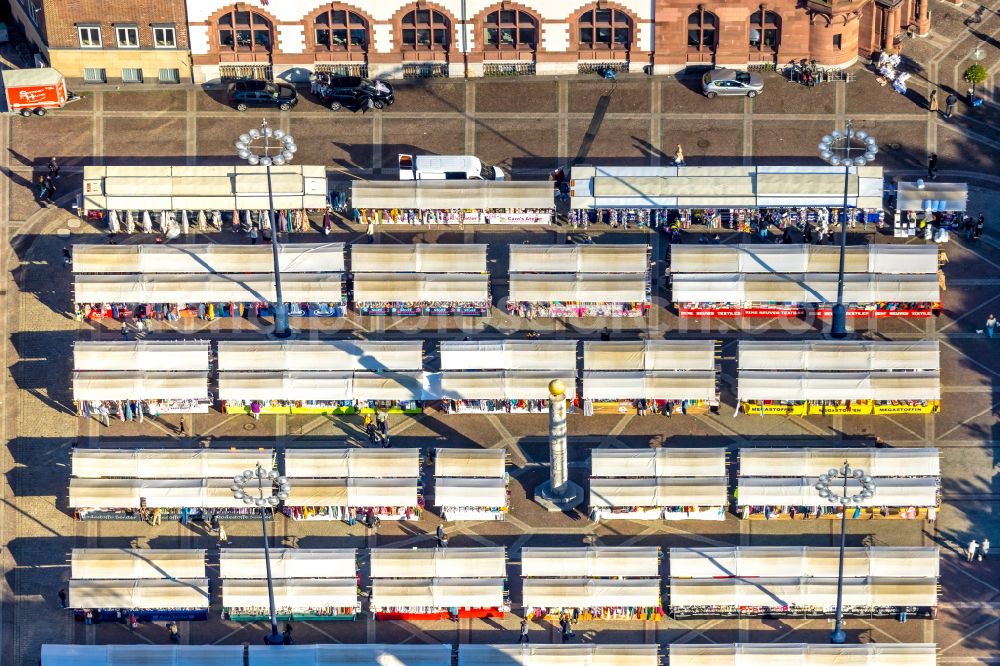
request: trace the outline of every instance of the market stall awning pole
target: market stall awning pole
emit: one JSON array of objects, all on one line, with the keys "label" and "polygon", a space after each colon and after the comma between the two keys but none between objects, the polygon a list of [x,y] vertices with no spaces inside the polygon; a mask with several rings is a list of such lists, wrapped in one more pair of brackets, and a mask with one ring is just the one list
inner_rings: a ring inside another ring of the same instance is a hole
[{"label": "market stall awning pole", "polygon": [[568,479],[566,403],[566,387],[562,380],[556,379],[549,382],[549,433],[550,455],[550,480],[538,486],[535,492],[535,500],[550,512],[565,511],[577,507],[584,499],[582,488]]}]

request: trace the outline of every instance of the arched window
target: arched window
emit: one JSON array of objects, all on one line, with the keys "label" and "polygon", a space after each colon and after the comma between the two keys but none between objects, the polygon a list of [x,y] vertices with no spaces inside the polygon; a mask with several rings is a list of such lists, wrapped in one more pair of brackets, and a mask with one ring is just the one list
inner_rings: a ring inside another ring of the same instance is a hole
[{"label": "arched window", "polygon": [[449,46],[450,22],[445,15],[437,11],[429,9],[417,9],[408,13],[403,17],[401,35],[403,48],[413,50],[447,50]]},{"label": "arched window", "polygon": [[621,11],[608,8],[596,8],[581,14],[579,21],[580,48],[599,49],[622,49],[627,50],[631,47],[632,39],[632,22],[628,15]]},{"label": "arched window", "polygon": [[535,49],[537,42],[537,20],[530,14],[524,11],[512,9],[501,9],[487,15],[484,21],[484,44],[486,49]]},{"label": "arched window", "polygon": [[688,52],[714,52],[717,42],[717,36],[718,18],[712,13],[704,10],[703,5],[699,5],[698,10],[689,15],[687,23],[688,35]]},{"label": "arched window", "polygon": [[271,22],[262,15],[252,11],[232,10],[222,15],[217,21],[218,43],[221,51],[230,51],[271,52],[273,44],[273,31]]},{"label": "arched window", "polygon": [[367,22],[360,14],[344,9],[327,9],[317,16],[314,21],[316,48],[334,51],[366,51],[369,43],[368,28]]},{"label": "arched window", "polygon": [[777,52],[780,38],[780,17],[774,12],[762,9],[750,15],[749,46],[759,51],[766,51]]}]

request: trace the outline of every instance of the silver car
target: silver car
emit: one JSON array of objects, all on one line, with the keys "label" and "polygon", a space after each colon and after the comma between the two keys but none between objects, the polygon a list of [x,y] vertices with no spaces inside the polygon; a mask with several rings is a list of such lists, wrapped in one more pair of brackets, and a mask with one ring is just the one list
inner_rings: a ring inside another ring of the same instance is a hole
[{"label": "silver car", "polygon": [[733,95],[744,96],[753,98],[763,91],[763,80],[759,75],[730,69],[716,69],[708,72],[702,77],[703,93],[710,98],[714,98],[720,95]]}]

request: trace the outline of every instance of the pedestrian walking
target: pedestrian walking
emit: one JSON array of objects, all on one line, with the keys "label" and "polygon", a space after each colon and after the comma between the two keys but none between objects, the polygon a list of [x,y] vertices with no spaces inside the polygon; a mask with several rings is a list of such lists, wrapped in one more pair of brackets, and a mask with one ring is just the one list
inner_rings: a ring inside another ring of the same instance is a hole
[{"label": "pedestrian walking", "polygon": [[937,171],[938,157],[936,153],[931,153],[928,159],[927,173],[929,178],[933,180],[937,178]]},{"label": "pedestrian walking", "polygon": [[68,246],[64,246],[63,250],[62,250],[64,265],[68,267],[71,266],[72,260],[72,254],[71,250]]},{"label": "pedestrian walking", "polygon": [[975,223],[974,228],[974,238],[978,240],[982,237],[984,231],[985,221],[985,217],[983,213],[980,213]]},{"label": "pedestrian walking", "polygon": [[150,522],[151,526],[157,526],[161,524],[162,516],[162,509],[159,507],[155,507],[152,512]]},{"label": "pedestrian walking", "polygon": [[127,325],[124,321],[121,327],[121,335],[123,342],[128,340],[129,333]]},{"label": "pedestrian walking", "polygon": [[179,423],[179,433],[182,437],[187,435],[185,417],[181,415]]},{"label": "pedestrian walking", "polygon": [[567,615],[563,614],[560,619],[560,625],[562,637],[562,642],[567,642],[571,638],[575,636],[575,634],[572,630],[570,625],[570,621]]},{"label": "pedestrian walking", "polygon": [[974,559],[979,545],[975,539],[972,539],[969,543],[967,547],[966,553],[968,562],[972,562]]},{"label": "pedestrian walking", "polygon": [[137,630],[138,626],[138,621],[137,617],[134,613],[130,612],[127,617],[127,623],[130,630],[133,631]]},{"label": "pedestrian walking", "polygon": [[994,315],[990,314],[986,322],[986,328],[987,334],[990,339],[994,338],[996,329],[997,329],[998,321]]},{"label": "pedestrian walking", "polygon": [[218,516],[218,512],[213,512],[210,519],[209,525],[211,533],[214,533],[220,529],[220,525]]},{"label": "pedestrian walking", "polygon": [[85,609],[84,616],[84,625],[93,625],[93,612],[89,609]]},{"label": "pedestrian walking", "polygon": [[251,412],[254,420],[259,420],[260,417],[261,407],[260,403],[257,401],[252,401],[251,406]]},{"label": "pedestrian walking", "polygon": [[219,525],[218,541],[220,545],[229,543],[228,536],[225,530],[224,526]]},{"label": "pedestrian walking", "polygon": [[256,227],[251,227],[249,234],[250,244],[252,245],[256,245],[258,241],[259,236]]},{"label": "pedestrian walking", "polygon": [[938,89],[933,89],[930,94],[928,102],[928,110],[933,113],[937,113],[939,110],[938,93]]},{"label": "pedestrian walking", "polygon": [[528,644],[530,641],[529,636],[528,625],[526,619],[522,619],[520,625],[519,644]]},{"label": "pedestrian walking", "polygon": [[172,621],[167,624],[167,628],[169,633],[170,641],[174,643],[180,643],[179,629],[176,623]]},{"label": "pedestrian walking", "polygon": [[439,524],[437,528],[436,533],[437,543],[438,547],[443,547],[443,543],[445,538],[445,533],[443,525]]},{"label": "pedestrian walking", "polygon": [[374,243],[374,235],[375,231],[374,226],[374,222],[371,220],[369,220],[367,226],[366,234],[367,238],[367,242],[370,244]]},{"label": "pedestrian walking", "polygon": [[285,645],[290,645],[294,643],[292,636],[292,627],[290,623],[286,623],[285,627],[282,633],[283,643]]},{"label": "pedestrian walking", "polygon": [[110,410],[103,404],[99,406],[98,411],[101,423],[105,427],[110,427]]},{"label": "pedestrian walking", "polygon": [[981,542],[978,557],[978,561],[982,562],[987,557],[989,550],[990,546],[990,542],[988,538],[984,536]]},{"label": "pedestrian walking", "polygon": [[55,157],[53,155],[50,159],[47,165],[48,176],[53,180],[59,179],[60,168]]},{"label": "pedestrian walking", "polygon": [[65,610],[68,606],[67,598],[67,593],[65,589],[61,588],[58,592],[58,596],[60,600],[61,606]]},{"label": "pedestrian walking", "polygon": [[674,166],[686,166],[683,150],[681,144],[677,144],[675,152],[674,160],[673,162]]},{"label": "pedestrian walking", "polygon": [[944,115],[945,118],[950,119],[953,115],[957,107],[958,99],[954,93],[950,93],[946,99],[946,111]]},{"label": "pedestrian walking", "polygon": [[365,427],[365,430],[369,440],[371,446],[375,446],[378,436],[375,426],[373,422],[368,422]]},{"label": "pedestrian walking", "polygon": [[44,181],[46,188],[45,200],[49,203],[55,204],[55,202],[53,198],[56,192],[57,188],[54,179],[50,176],[45,176]]}]

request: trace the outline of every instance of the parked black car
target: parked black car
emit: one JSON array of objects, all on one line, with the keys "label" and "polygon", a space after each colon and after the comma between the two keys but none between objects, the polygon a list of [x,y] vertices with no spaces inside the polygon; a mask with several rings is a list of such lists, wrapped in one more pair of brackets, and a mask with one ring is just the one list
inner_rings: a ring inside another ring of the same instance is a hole
[{"label": "parked black car", "polygon": [[394,96],[392,86],[384,81],[348,76],[331,77],[320,74],[315,83],[314,89],[325,105],[332,110],[338,110],[343,107],[353,111],[366,108],[382,109],[394,103]]},{"label": "parked black car", "polygon": [[298,100],[297,93],[294,87],[285,83],[275,83],[263,80],[241,80],[231,83],[227,88],[227,97],[230,104],[240,111],[246,111],[249,107],[262,106],[278,107],[281,111],[287,111],[297,104]]}]

